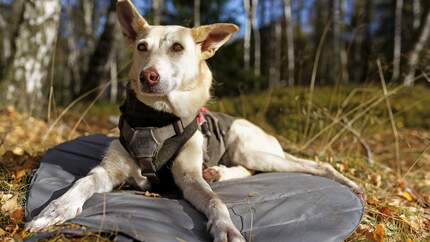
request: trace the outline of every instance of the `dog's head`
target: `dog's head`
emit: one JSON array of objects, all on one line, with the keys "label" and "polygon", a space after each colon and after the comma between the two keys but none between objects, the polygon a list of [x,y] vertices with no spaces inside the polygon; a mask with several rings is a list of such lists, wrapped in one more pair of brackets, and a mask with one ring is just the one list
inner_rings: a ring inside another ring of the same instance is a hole
[{"label": "dog's head", "polygon": [[[192,28],[188,28],[180,26],[154,26],[149,24],[139,13],[130,0],[119,0],[117,4],[117,15],[122,28],[123,33],[126,38],[129,45],[133,50],[133,55],[132,66],[129,73],[129,77],[133,88],[140,100],[146,102],[150,105],[156,103],[155,106],[161,106],[157,109],[165,109],[165,111],[171,111],[176,108],[171,106],[179,100],[171,100],[175,97],[181,96],[180,93],[188,92],[188,93],[202,85],[208,90],[201,90],[209,94],[210,84],[211,80],[201,80],[204,79],[211,79],[211,75],[204,61],[211,57],[239,28],[233,24],[220,23]],[[171,102],[160,104],[160,102]]]}]

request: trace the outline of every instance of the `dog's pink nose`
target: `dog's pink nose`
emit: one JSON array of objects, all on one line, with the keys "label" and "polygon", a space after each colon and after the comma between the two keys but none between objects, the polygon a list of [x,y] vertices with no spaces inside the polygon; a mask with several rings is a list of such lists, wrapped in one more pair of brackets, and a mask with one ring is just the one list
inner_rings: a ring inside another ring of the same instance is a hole
[{"label": "dog's pink nose", "polygon": [[160,80],[160,77],[158,73],[155,68],[151,67],[146,69],[141,73],[140,78],[141,83],[142,81],[146,82],[149,86],[154,86],[158,84]]}]

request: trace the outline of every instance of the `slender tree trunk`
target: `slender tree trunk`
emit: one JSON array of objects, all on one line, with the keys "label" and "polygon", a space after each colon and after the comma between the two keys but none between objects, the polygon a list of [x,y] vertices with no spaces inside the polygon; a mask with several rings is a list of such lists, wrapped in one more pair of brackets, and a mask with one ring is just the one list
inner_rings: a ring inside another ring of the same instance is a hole
[{"label": "slender tree trunk", "polygon": [[0,77],[4,76],[3,75],[3,71],[7,64],[7,61],[10,57],[12,53],[11,52],[10,40],[8,31],[7,30],[7,25],[6,21],[0,12],[0,31],[1,35],[0,50],[2,50],[0,54]]},{"label": "slender tree trunk", "polygon": [[153,11],[154,17],[153,24],[156,25],[160,25],[161,23],[161,16],[164,0],[153,0]]},{"label": "slender tree trunk", "polygon": [[252,25],[252,11],[250,3],[250,0],[243,0],[246,17],[245,35],[244,38],[244,68],[249,71],[250,65],[250,54]]},{"label": "slender tree trunk", "polygon": [[372,30],[373,12],[373,1],[371,0],[367,0],[365,1],[364,10],[364,28],[362,32],[363,36],[363,42],[361,45],[361,53],[362,59],[361,57],[362,62],[359,63],[361,67],[361,74],[359,80],[360,82],[364,82],[367,79],[370,67],[369,64],[371,56],[372,50]]},{"label": "slender tree trunk", "polygon": [[84,25],[85,23],[84,29],[85,27],[85,33],[88,37],[92,36],[93,30],[93,22],[94,4],[95,4],[94,0],[82,0],[83,15]]},{"label": "slender tree trunk", "polygon": [[74,53],[77,60],[81,61],[81,64],[73,68],[72,89],[72,98],[77,98],[84,90],[87,84],[87,80],[83,79],[89,71],[91,57],[94,52],[95,47],[96,43],[96,36],[95,34],[96,30],[94,26],[95,24],[95,0],[80,0],[80,11],[82,11],[81,18],[79,18],[79,22],[83,21],[83,27],[77,26],[73,23],[74,35],[77,35],[73,43],[69,43],[71,48],[74,49],[77,47],[76,44],[79,39],[82,32],[83,32],[83,36],[84,48],[79,48],[75,50],[78,51]]},{"label": "slender tree trunk", "polygon": [[418,40],[414,47],[414,48],[409,58],[408,68],[408,72],[405,78],[404,83],[405,86],[410,86],[414,85],[415,78],[415,74],[419,60],[419,56],[420,56],[426,44],[428,44],[429,39],[430,35],[430,11],[429,11],[426,18],[422,31]]},{"label": "slender tree trunk", "polygon": [[291,7],[291,0],[284,0],[284,14],[286,23],[287,39],[287,43],[286,43],[288,54],[288,84],[289,86],[293,86],[295,82],[295,63],[294,42],[294,28],[292,20]]},{"label": "slender tree trunk", "polygon": [[[114,49],[114,45],[116,44],[115,37],[116,29],[115,31],[116,22],[117,22],[115,10],[116,0],[111,0],[111,4],[109,8],[107,16],[107,20],[105,24],[103,32],[100,37],[97,43],[95,50],[90,59],[89,66],[88,70],[83,79],[87,83],[83,87],[83,92],[89,91],[99,86],[100,82],[106,81],[109,76],[109,58],[112,54]],[[89,98],[93,98],[98,94],[93,92],[93,95],[89,95]]]},{"label": "slender tree trunk", "polygon": [[257,23],[257,12],[258,0],[252,0],[252,21],[254,40],[254,75],[256,76],[260,76],[261,74],[261,39],[259,27]]},{"label": "slender tree trunk", "polygon": [[341,0],[332,0],[333,23],[333,38],[334,62],[334,66],[333,68],[334,72],[333,76],[341,82],[346,83],[348,80],[348,73],[346,69],[346,54],[344,48],[344,43],[342,37],[342,19],[341,15],[342,11],[341,12],[342,7]]},{"label": "slender tree trunk", "polygon": [[393,81],[397,81],[400,75],[401,50],[402,45],[401,40],[402,42],[402,16],[403,4],[403,0],[396,0],[396,4],[395,23],[395,27],[394,46],[393,67],[393,72],[392,79]]},{"label": "slender tree trunk", "polygon": [[413,0],[413,26],[414,30],[418,29],[420,27],[421,23],[421,0]]},{"label": "slender tree trunk", "polygon": [[280,21],[275,22],[274,31],[274,37],[272,42],[270,43],[271,47],[271,51],[273,60],[269,68],[269,84],[272,88],[273,87],[281,86],[281,58],[282,32],[282,25]]},{"label": "slender tree trunk", "polygon": [[63,101],[69,101],[74,98],[77,97],[80,89],[81,79],[81,74],[80,65],[78,64],[80,52],[80,50],[76,45],[76,40],[79,39],[75,36],[76,32],[75,30],[76,28],[75,23],[77,22],[71,20],[73,13],[73,7],[70,3],[66,8],[67,13],[70,19],[67,23],[66,28],[69,33],[69,37],[67,39],[67,46],[68,50],[67,61],[67,71],[62,72],[65,74],[64,78],[65,86],[67,87],[65,95],[63,95],[64,99]]},{"label": "slender tree trunk", "polygon": [[15,39],[15,51],[9,67],[6,87],[0,89],[3,92],[4,98],[7,102],[17,105],[19,109],[40,114],[46,101],[42,91],[49,72],[49,66],[53,52],[57,36],[60,10],[60,0],[46,0],[42,1],[28,0],[23,7],[23,18],[20,24],[18,34]]},{"label": "slender tree trunk", "polygon": [[201,7],[201,0],[194,0],[194,26],[198,26],[202,23],[200,23],[201,19],[200,15],[201,11],[200,9]]}]

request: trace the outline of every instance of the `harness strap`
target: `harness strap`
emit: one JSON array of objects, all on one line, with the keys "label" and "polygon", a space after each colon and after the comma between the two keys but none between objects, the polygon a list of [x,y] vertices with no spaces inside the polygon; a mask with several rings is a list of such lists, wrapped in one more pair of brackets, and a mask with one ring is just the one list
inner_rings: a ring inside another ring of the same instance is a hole
[{"label": "harness strap", "polygon": [[179,119],[177,121],[162,127],[132,127],[122,115],[119,124],[120,134],[120,142],[137,162],[141,169],[142,175],[147,177],[151,183],[159,183],[159,180],[157,176],[157,172],[164,163],[160,164],[157,160],[157,155],[165,141],[173,137],[183,134],[186,128],[194,128],[192,124],[196,122],[195,118]]}]

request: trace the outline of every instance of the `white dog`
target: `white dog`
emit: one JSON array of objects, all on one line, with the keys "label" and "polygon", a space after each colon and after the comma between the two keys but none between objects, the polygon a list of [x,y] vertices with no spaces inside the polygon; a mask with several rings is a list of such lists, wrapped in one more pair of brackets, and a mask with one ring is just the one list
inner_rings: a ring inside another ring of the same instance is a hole
[{"label": "white dog", "polygon": [[[75,217],[82,211],[82,206],[93,194],[111,191],[114,187],[127,180],[131,180],[142,189],[148,189],[151,182],[158,182],[157,172],[160,164],[152,163],[155,155],[151,152],[160,150],[162,143],[176,135],[188,134],[179,146],[179,150],[169,157],[171,175],[185,198],[208,218],[208,229],[216,242],[226,241],[233,242],[245,241],[242,235],[233,224],[226,206],[211,189],[208,182],[249,176],[256,172],[300,172],[327,177],[347,186],[362,196],[362,191],[358,185],[342,175],[328,164],[301,159],[284,153],[278,141],[253,124],[243,119],[233,119],[227,128],[212,127],[213,130],[221,130],[222,136],[220,150],[229,160],[227,165],[204,166],[207,141],[207,128],[203,127],[205,122],[210,122],[208,113],[198,111],[209,101],[212,76],[206,62],[239,28],[233,24],[220,23],[192,28],[177,26],[150,26],[138,12],[130,0],[119,0],[117,4],[117,13],[124,34],[133,52],[133,61],[129,76],[132,96],[146,108],[143,117],[151,128],[145,129],[136,128],[132,123],[140,122],[128,119],[123,112],[124,120],[121,129],[123,141],[117,140],[112,142],[100,165],[91,170],[87,176],[80,179],[63,195],[49,204],[40,214],[27,224],[27,230],[37,231],[52,225],[62,223]],[[157,125],[158,118],[151,119],[152,113],[166,117],[162,119],[163,124]],[[140,137],[141,142],[134,140],[134,135]],[[218,125],[216,116],[211,124]],[[216,159],[221,159],[219,154]]]}]

